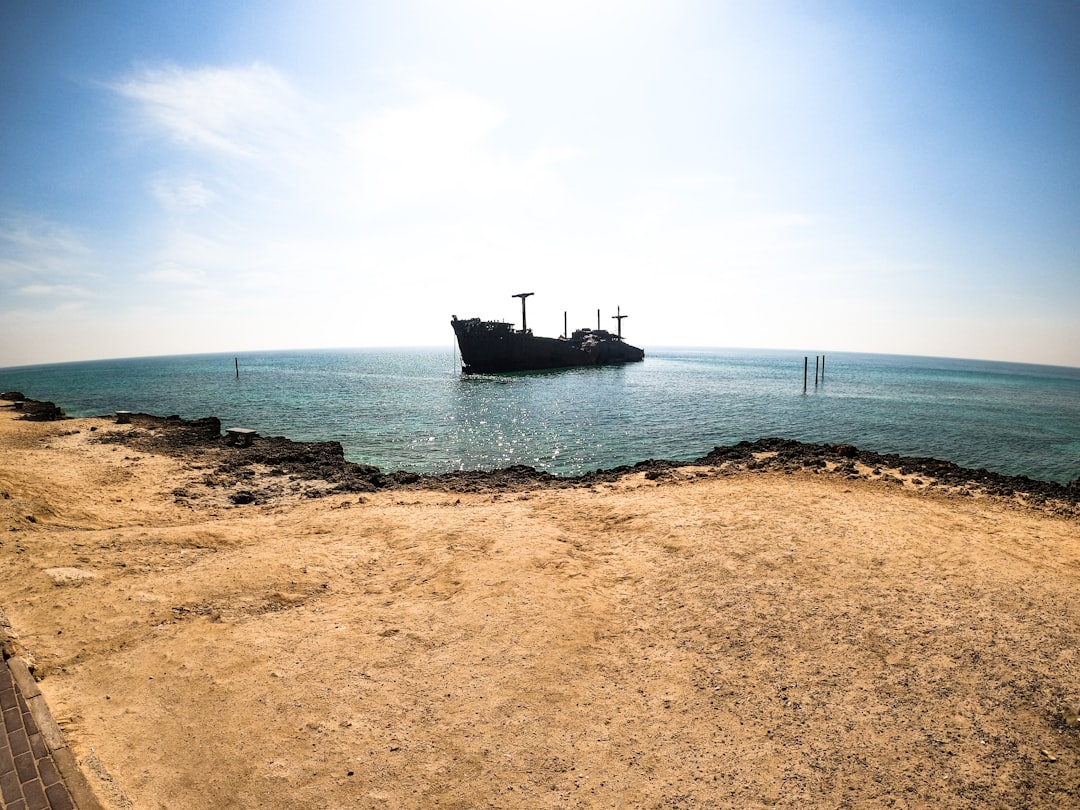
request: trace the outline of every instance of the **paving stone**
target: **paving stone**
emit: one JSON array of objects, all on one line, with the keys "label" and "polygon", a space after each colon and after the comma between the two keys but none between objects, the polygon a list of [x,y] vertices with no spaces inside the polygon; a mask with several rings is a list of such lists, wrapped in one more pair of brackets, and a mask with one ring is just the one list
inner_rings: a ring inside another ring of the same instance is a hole
[{"label": "paving stone", "polygon": [[22,787],[26,802],[27,810],[51,810],[48,797],[39,782],[33,781],[22,785]]},{"label": "paving stone", "polygon": [[3,717],[4,725],[8,733],[10,733],[17,729],[22,729],[22,717],[21,710],[16,706],[3,712]]},{"label": "paving stone", "polygon": [[18,775],[14,770],[7,773],[0,775],[0,796],[7,805],[22,798],[22,792]]},{"label": "paving stone", "polygon": [[47,787],[45,790],[50,802],[51,810],[75,810],[71,799],[67,790],[63,784],[54,784]]},{"label": "paving stone", "polygon": [[5,668],[3,672],[4,677],[0,678],[0,711],[5,711],[14,708],[18,705],[13,683],[10,675]]},{"label": "paving stone", "polygon": [[29,740],[24,729],[18,728],[7,733],[8,742],[11,749],[12,756],[17,758],[19,755],[31,753],[31,748]]},{"label": "paving stone", "polygon": [[36,759],[41,759],[48,756],[49,749],[45,742],[43,735],[39,733],[33,733],[28,736],[31,751]]},{"label": "paving stone", "polygon": [[[0,726],[0,810],[78,810],[62,774],[77,768],[72,756],[61,757],[66,765],[57,766],[57,754],[68,754],[68,748],[43,734],[33,712],[38,712],[42,722],[52,728],[55,724],[35,687],[32,699],[36,704],[32,709],[22,691],[20,678],[30,686],[30,676],[22,661],[14,659],[10,662],[0,660],[0,706],[3,710]],[[85,796],[79,804],[88,807],[98,807],[96,800]],[[11,662],[21,667],[13,676]],[[75,774],[81,785],[86,781],[81,774]],[[54,736],[60,737],[58,730]]]},{"label": "paving stone", "polygon": [[14,756],[11,752],[6,735],[0,735],[0,763],[0,774],[4,774],[15,770],[14,761]]},{"label": "paving stone", "polygon": [[36,763],[41,782],[46,788],[54,784],[61,782],[61,778],[50,757],[46,757],[42,758],[38,758]]},{"label": "paving stone", "polygon": [[27,751],[26,753],[15,756],[16,771],[21,783],[25,783],[39,779],[34,757],[31,752]]}]

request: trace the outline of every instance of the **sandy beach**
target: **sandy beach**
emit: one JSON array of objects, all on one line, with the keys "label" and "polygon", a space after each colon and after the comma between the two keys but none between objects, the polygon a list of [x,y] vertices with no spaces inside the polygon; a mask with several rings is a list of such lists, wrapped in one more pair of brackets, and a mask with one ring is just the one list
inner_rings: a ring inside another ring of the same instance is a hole
[{"label": "sandy beach", "polygon": [[251,449],[214,444],[175,450],[144,441],[160,428],[99,418],[29,423],[7,406],[0,414],[0,602],[16,636],[7,647],[31,661],[42,692],[96,794],[106,808],[327,808],[1080,807],[1080,731],[1061,710],[1080,697],[1080,521],[1074,504],[997,494],[855,460],[796,469],[722,461],[628,471],[569,486],[442,486],[405,479],[367,493],[295,477],[285,468],[234,463]]}]

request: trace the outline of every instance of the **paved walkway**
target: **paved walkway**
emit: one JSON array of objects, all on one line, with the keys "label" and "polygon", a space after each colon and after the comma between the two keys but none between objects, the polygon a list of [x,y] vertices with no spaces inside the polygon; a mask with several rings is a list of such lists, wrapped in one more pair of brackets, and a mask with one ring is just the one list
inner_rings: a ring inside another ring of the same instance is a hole
[{"label": "paved walkway", "polygon": [[21,658],[14,657],[0,662],[0,709],[3,718],[0,728],[0,806],[4,810],[100,810],[100,806],[87,784],[51,715],[32,677]]}]

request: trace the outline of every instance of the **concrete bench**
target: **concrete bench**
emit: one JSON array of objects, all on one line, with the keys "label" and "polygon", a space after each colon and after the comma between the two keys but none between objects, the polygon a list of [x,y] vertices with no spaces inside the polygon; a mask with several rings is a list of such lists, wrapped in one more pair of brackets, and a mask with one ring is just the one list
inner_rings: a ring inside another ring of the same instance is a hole
[{"label": "concrete bench", "polygon": [[225,443],[231,446],[247,447],[258,434],[255,430],[243,428],[226,428],[226,432]]}]

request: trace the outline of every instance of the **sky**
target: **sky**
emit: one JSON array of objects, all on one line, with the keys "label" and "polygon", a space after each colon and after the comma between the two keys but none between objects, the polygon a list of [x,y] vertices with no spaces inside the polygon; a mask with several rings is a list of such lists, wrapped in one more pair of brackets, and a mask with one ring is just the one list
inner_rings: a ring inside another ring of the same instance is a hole
[{"label": "sky", "polygon": [[0,5],[0,367],[98,358],[325,347],[452,346],[451,315],[520,322],[519,292],[528,292],[528,325],[539,335],[600,323],[613,331],[620,311],[624,338],[638,346],[741,347],[927,355],[1080,366],[1080,4],[1072,0],[545,0],[536,3],[505,0],[139,0],[5,0]]}]

